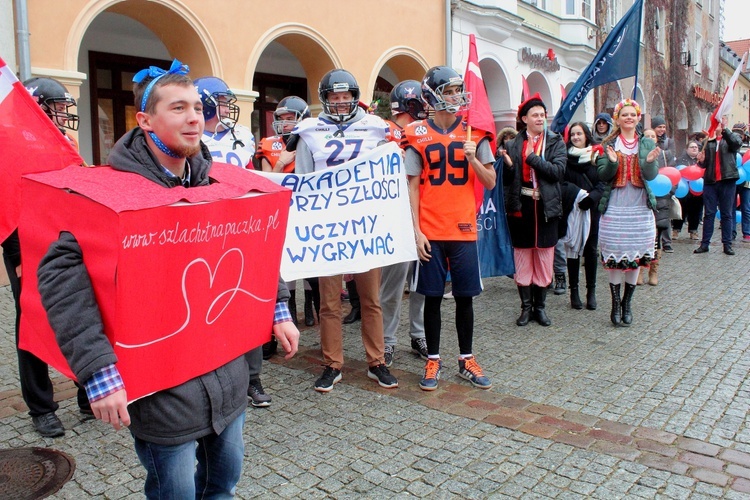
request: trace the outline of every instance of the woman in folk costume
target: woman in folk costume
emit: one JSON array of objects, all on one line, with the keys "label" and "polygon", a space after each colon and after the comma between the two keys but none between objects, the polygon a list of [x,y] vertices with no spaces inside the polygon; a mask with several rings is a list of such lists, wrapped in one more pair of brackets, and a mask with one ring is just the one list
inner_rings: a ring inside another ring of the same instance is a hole
[{"label": "woman in folk costume", "polygon": [[505,203],[509,230],[514,250],[515,278],[521,300],[522,310],[517,322],[517,326],[526,326],[532,318],[543,327],[552,324],[545,311],[547,287],[552,282],[554,249],[558,239],[558,223],[563,214],[561,186],[567,161],[564,141],[559,134],[549,131],[546,126],[546,107],[538,93],[521,103],[518,109],[518,121],[522,123],[522,129],[516,137],[507,143],[507,149],[503,154],[505,167],[503,177]]},{"label": "woman in folk costume", "polygon": [[[657,160],[659,149],[653,140],[639,137],[635,130],[642,112],[637,101],[626,99],[616,105],[614,111],[615,129],[602,143],[604,154],[596,161],[599,177],[606,185],[599,206],[600,213],[599,242],[604,267],[608,272],[612,299],[611,322],[617,326],[628,326],[633,320],[631,302],[639,274],[639,267],[647,265],[654,257],[655,220],[654,211],[657,202],[646,181],[654,179],[658,173]],[[623,281],[624,291],[620,297]]]}]

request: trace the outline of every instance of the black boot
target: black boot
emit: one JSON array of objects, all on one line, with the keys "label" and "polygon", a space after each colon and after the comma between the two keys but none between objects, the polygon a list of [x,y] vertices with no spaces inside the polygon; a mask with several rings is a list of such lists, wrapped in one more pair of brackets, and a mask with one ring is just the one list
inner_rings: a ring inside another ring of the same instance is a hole
[{"label": "black boot", "polygon": [[360,301],[356,286],[355,280],[346,281],[346,287],[349,294],[349,301],[351,305],[351,311],[344,317],[343,322],[345,324],[350,324],[360,320],[361,318],[361,312]]},{"label": "black boot", "polygon": [[611,321],[615,326],[619,326],[622,324],[621,313],[620,284],[614,284],[610,283],[610,287],[612,299]]},{"label": "black boot", "polygon": [[317,277],[315,278],[309,278],[308,282],[310,285],[312,293],[312,299],[316,318],[317,316],[318,323],[320,323],[320,300],[321,302],[320,292],[319,281]]},{"label": "black boot", "polygon": [[570,293],[570,298],[571,308],[579,310],[583,308],[579,293],[579,279],[580,259],[567,259],[568,276]]},{"label": "black boot", "polygon": [[589,310],[596,310],[597,306],[596,297],[596,275],[599,264],[595,256],[585,258],[584,265],[587,292],[586,297],[586,308]]},{"label": "black boot", "polygon": [[566,289],[566,282],[565,273],[555,273],[554,288],[554,294],[559,295],[564,294]]},{"label": "black boot", "polygon": [[309,289],[304,291],[305,298],[304,302],[304,306],[305,326],[314,326],[315,320],[313,314],[313,293]]},{"label": "black boot", "polygon": [[296,290],[290,290],[290,297],[288,302],[288,306],[292,319],[294,326],[298,326],[297,310],[296,305]]},{"label": "black boot", "polygon": [[540,287],[536,285],[532,285],[533,303],[534,306],[533,313],[534,320],[542,326],[551,326],[551,321],[546,314],[545,306],[547,291],[547,287]]},{"label": "black boot", "polygon": [[589,310],[596,310],[597,306],[596,297],[596,292],[595,294],[596,289],[595,285],[591,286],[587,286],[586,301],[586,308]]},{"label": "black boot", "polygon": [[524,326],[528,324],[531,318],[532,310],[532,297],[531,286],[520,286],[519,284],[518,289],[522,307],[521,314],[515,323],[519,326]]},{"label": "black boot", "polygon": [[622,323],[626,326],[631,324],[633,319],[631,305],[631,300],[633,296],[636,286],[627,283],[626,282],[621,304],[622,306]]}]

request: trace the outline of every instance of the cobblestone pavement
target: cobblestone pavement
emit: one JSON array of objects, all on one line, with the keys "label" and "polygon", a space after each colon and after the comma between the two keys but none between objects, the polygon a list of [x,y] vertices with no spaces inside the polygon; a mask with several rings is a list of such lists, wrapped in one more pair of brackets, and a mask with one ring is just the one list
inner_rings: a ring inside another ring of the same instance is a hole
[{"label": "cobblestone pavement", "polygon": [[[399,389],[383,390],[368,378],[357,324],[345,327],[345,364],[343,381],[329,394],[317,394],[311,386],[321,371],[317,327],[303,330],[301,354],[289,362],[277,357],[265,365],[264,384],[273,397],[271,409],[247,409],[245,471],[237,490],[239,498],[386,498],[391,497],[488,498],[747,498],[750,494],[750,433],[747,418],[750,385],[746,379],[750,362],[750,316],[747,297],[750,290],[750,245],[736,243],[737,256],[727,257],[715,241],[709,254],[692,255],[693,244],[683,238],[674,242],[675,253],[663,256],[658,287],[639,286],[634,299],[634,324],[629,328],[614,328],[609,321],[609,294],[604,272],[599,273],[598,311],[571,310],[567,297],[549,294],[547,309],[554,326],[515,327],[520,302],[513,282],[507,278],[487,279],[485,292],[475,301],[475,353],[494,386],[490,391],[476,390],[455,376],[457,351],[452,300],[445,300],[442,351],[445,367],[440,389],[430,394],[417,389],[424,363],[410,352],[405,315],[392,371],[400,378]],[[78,462],[74,477],[54,497],[141,498],[144,476],[126,430],[116,433],[100,422],[82,422],[78,415],[73,384],[56,373],[56,390],[62,406],[58,413],[68,431],[64,438],[43,439],[34,432],[18,390],[12,328],[12,302],[8,286],[0,290],[0,448],[46,446],[70,453]]]}]

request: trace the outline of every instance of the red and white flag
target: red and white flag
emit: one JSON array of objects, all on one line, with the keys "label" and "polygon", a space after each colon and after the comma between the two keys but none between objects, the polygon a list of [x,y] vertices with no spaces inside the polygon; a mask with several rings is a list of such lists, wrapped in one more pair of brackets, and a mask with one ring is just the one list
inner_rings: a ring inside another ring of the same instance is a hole
[{"label": "red and white flag", "polygon": [[[471,129],[474,128],[491,133],[490,146],[491,150],[494,154],[496,147],[495,139],[496,135],[496,129],[491,107],[480,69],[476,46],[475,34],[469,34],[469,55],[466,70],[464,74],[464,91],[471,93],[471,104],[464,114],[471,139]],[[474,190],[478,211],[484,197],[484,186],[475,178]]]},{"label": "red and white flag", "polygon": [[0,166],[0,241],[4,241],[15,229],[18,225],[21,201],[20,179],[23,174],[56,170],[74,164],[80,165],[85,163],[70,142],[57,128],[34,100],[4,61],[0,58],[0,150],[3,156]]},{"label": "red and white flag", "polygon": [[740,74],[744,68],[748,57],[747,51],[743,56],[734,73],[727,85],[723,98],[710,118],[710,127],[708,131],[708,137],[713,137],[716,129],[721,122],[722,116],[728,114],[733,104],[734,98],[734,88],[736,85]]},{"label": "red and white flag", "polygon": [[495,151],[495,142],[496,130],[495,123],[485,85],[482,77],[477,53],[475,35],[469,34],[469,55],[466,70],[464,76],[464,90],[471,93],[471,105],[465,113],[466,122],[468,126],[492,133],[491,150]]}]

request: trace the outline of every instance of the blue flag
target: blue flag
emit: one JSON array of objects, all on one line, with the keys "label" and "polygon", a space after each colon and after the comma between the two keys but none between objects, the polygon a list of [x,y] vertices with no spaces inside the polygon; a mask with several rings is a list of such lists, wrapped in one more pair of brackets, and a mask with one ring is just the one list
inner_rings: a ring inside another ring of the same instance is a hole
[{"label": "blue flag", "polygon": [[602,46],[592,61],[586,68],[569,92],[561,107],[551,123],[550,129],[561,134],[578,107],[592,88],[617,80],[637,75],[639,57],[641,22],[643,0],[636,0],[632,6],[607,37]]}]

